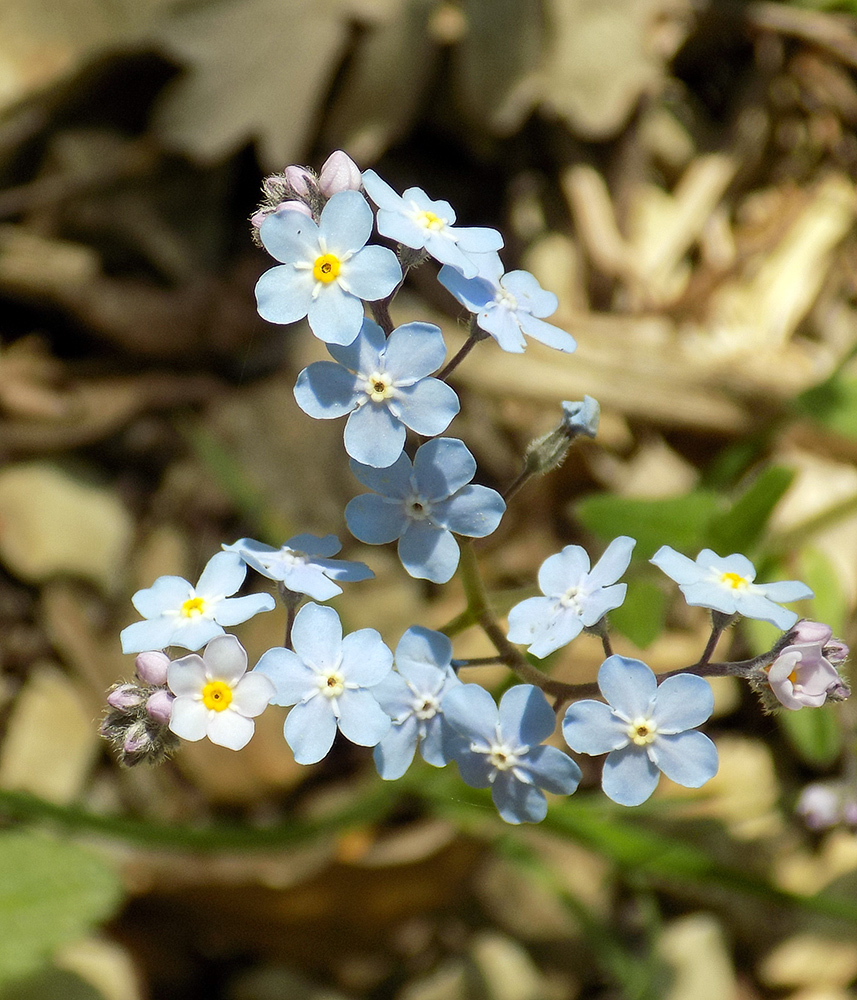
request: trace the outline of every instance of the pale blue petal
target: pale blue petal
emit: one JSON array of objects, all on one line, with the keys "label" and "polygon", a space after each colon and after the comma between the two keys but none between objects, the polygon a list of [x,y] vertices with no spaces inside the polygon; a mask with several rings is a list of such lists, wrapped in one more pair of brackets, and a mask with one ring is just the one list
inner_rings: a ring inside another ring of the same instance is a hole
[{"label": "pale blue petal", "polygon": [[173,702],[168,729],[183,739],[192,742],[199,741],[207,735],[208,725],[208,711],[202,703],[188,697],[180,697]]},{"label": "pale blue petal", "polygon": [[382,179],[374,170],[369,169],[362,173],[363,186],[370,197],[379,208],[391,211],[398,211],[402,205],[402,199],[387,182]]},{"label": "pale blue petal", "polygon": [[605,761],[602,777],[602,789],[608,797],[619,804],[627,806],[637,806],[649,798],[657,785],[659,778],[658,768],[650,761],[645,751],[638,747],[632,745],[609,753]]},{"label": "pale blue petal", "polygon": [[410,209],[414,206],[420,210],[432,212],[440,218],[445,220],[450,226],[456,221],[456,214],[450,203],[444,200],[432,200],[423,189],[413,186],[404,191],[401,199],[404,206]]},{"label": "pale blue petal", "polygon": [[120,633],[120,640],[123,653],[135,653],[161,649],[171,644],[175,620],[174,618],[155,617],[151,619],[134,623],[124,628]]},{"label": "pale blue petal", "polygon": [[535,785],[553,794],[570,795],[576,790],[582,776],[580,768],[567,754],[552,746],[536,746],[531,749],[522,762],[523,766],[531,776]]},{"label": "pale blue petal", "polygon": [[281,578],[286,587],[294,593],[304,594],[317,601],[325,601],[342,593],[342,588],[331,581],[318,565],[310,563],[301,565],[297,564],[285,570]]},{"label": "pale blue petal", "polygon": [[491,304],[478,314],[477,325],[482,329],[494,337],[501,349],[510,353],[524,353],[526,344],[517,315],[505,307]]},{"label": "pale blue petal", "polygon": [[464,277],[459,270],[449,265],[443,265],[438,274],[438,281],[462,304],[471,312],[478,313],[489,303],[493,302],[496,289],[487,278],[479,276],[469,279]]},{"label": "pale blue petal", "polygon": [[384,354],[385,369],[397,385],[402,380],[407,380],[408,384],[431,374],[441,367],[446,357],[446,348],[440,328],[429,323],[413,322],[397,327],[389,337]]},{"label": "pale blue petal", "polygon": [[696,788],[702,786],[717,773],[719,764],[717,750],[713,742],[703,734],[695,731],[690,731],[674,735],[658,736],[649,751],[655,756],[657,765],[668,778],[685,787]]},{"label": "pale blue petal", "polygon": [[501,817],[508,823],[517,825],[524,822],[537,823],[542,821],[547,813],[547,802],[543,793],[533,785],[522,783],[509,772],[499,773],[492,787],[492,798]]},{"label": "pale blue petal", "polygon": [[275,647],[265,652],[255,666],[254,671],[263,674],[274,684],[275,694],[270,703],[282,707],[296,704],[318,689],[314,682],[315,676],[296,653],[281,647]]},{"label": "pale blue petal", "polygon": [[319,236],[326,241],[327,251],[339,257],[350,251],[358,251],[365,245],[371,233],[374,214],[365,199],[358,191],[346,190],[334,194],[327,203],[322,211],[319,224]]},{"label": "pale blue petal", "polygon": [[342,546],[337,536],[331,533],[321,537],[310,533],[302,533],[288,538],[283,547],[298,551],[300,551],[311,557],[322,557],[326,558],[334,556],[339,552]]},{"label": "pale blue petal", "polygon": [[388,468],[379,469],[351,461],[350,466],[351,470],[358,480],[363,484],[376,492],[388,497],[403,499],[409,496],[412,491],[411,475],[412,471],[411,461],[407,455],[403,454],[393,465]]},{"label": "pale blue petal", "polygon": [[246,621],[261,612],[273,610],[277,604],[271,594],[258,593],[236,598],[228,598],[218,603],[213,618],[221,625],[229,627]]},{"label": "pale blue petal", "polygon": [[466,742],[456,743],[453,757],[459,769],[460,778],[466,785],[476,788],[488,788],[491,784],[491,775],[493,768],[487,759],[487,755],[474,753],[468,749]]},{"label": "pale blue petal", "polygon": [[607,658],[600,667],[598,677],[598,686],[606,701],[618,712],[630,720],[646,714],[657,689],[657,682],[654,674],[648,666],[641,661],[614,654]]},{"label": "pale blue petal", "polygon": [[213,717],[209,719],[207,727],[207,736],[212,743],[235,751],[242,749],[251,739],[255,730],[255,723],[252,718],[246,718],[233,711],[225,711],[221,713],[215,713]]},{"label": "pale blue petal", "polygon": [[506,509],[505,502],[497,492],[490,488],[478,485],[467,485],[458,490],[452,497],[435,505],[433,512],[434,519],[447,526],[451,531],[470,537],[484,537],[493,532],[499,524]]},{"label": "pale blue petal", "polygon": [[453,237],[458,235],[459,230],[453,230],[451,234],[442,232],[424,231],[424,240],[423,245],[428,253],[441,263],[451,265],[459,269],[465,277],[471,278],[477,275],[477,264],[467,256],[466,252],[461,249]]},{"label": "pale blue petal", "polygon": [[[198,650],[216,636],[224,634],[221,626],[208,619],[201,617],[191,619],[185,618],[172,618],[173,628],[168,645],[177,645],[190,650]],[[150,644],[144,649],[153,649]]]},{"label": "pale blue petal", "polygon": [[628,568],[636,541],[628,536],[619,536],[611,542],[589,575],[587,583],[590,590],[596,587],[604,587],[616,583]]},{"label": "pale blue petal", "polygon": [[472,479],[476,470],[476,460],[461,440],[450,438],[439,438],[422,445],[418,450],[414,459],[414,474],[420,492],[430,500],[443,500],[458,490]]},{"label": "pale blue petal", "polygon": [[294,397],[300,408],[311,417],[318,419],[332,419],[340,417],[354,410],[365,395],[356,377],[339,364],[333,362],[321,361],[310,365],[299,374],[294,390]]},{"label": "pale blue petal", "polygon": [[542,289],[536,278],[529,272],[522,270],[516,270],[502,275],[500,284],[518,300],[519,306],[525,306],[524,311],[542,319],[553,314],[558,307],[558,297],[552,292]]},{"label": "pale blue petal", "polygon": [[499,724],[504,740],[520,747],[525,746],[530,747],[540,744],[552,734],[555,728],[556,718],[542,691],[530,684],[518,684],[507,690],[502,697],[499,706]]},{"label": "pale blue petal", "polygon": [[389,402],[389,411],[405,425],[417,433],[426,436],[441,434],[448,426],[460,409],[460,402],[454,390],[444,382],[434,378],[427,377],[413,385],[398,388],[395,395]]},{"label": "pale blue petal", "polygon": [[458,227],[454,230],[458,247],[466,253],[483,254],[500,250],[504,245],[504,240],[499,231],[490,228],[480,227]]},{"label": "pale blue petal", "polygon": [[350,345],[329,344],[327,349],[336,362],[353,372],[357,373],[370,374],[379,367],[381,354],[386,344],[386,338],[382,329],[372,320],[364,317],[358,337]]},{"label": "pale blue petal", "polygon": [[354,295],[344,291],[336,281],[321,288],[316,298],[310,301],[307,312],[308,321],[314,335],[324,342],[336,344],[350,344],[359,333],[364,316],[362,301]]},{"label": "pale blue petal", "polygon": [[263,221],[259,231],[260,240],[265,248],[275,259],[287,264],[297,261],[314,261],[320,252],[318,246],[319,229],[315,222],[300,212],[288,211],[269,215]]},{"label": "pale blue petal", "polygon": [[350,500],[345,509],[345,519],[349,529],[356,538],[368,544],[384,544],[395,540],[401,536],[410,523],[401,506],[387,502],[384,498],[376,494],[363,494]]},{"label": "pale blue petal", "polygon": [[810,588],[800,581],[780,581],[763,585],[766,597],[772,601],[779,603],[789,603],[793,601],[813,598],[814,593]]},{"label": "pale blue petal", "polygon": [[443,715],[437,715],[427,723],[425,737],[420,743],[420,752],[423,759],[432,766],[443,767],[455,756],[449,752],[451,740],[460,738],[451,728]]},{"label": "pale blue petal", "polygon": [[245,563],[237,553],[225,551],[217,553],[209,560],[200,577],[196,587],[196,594],[206,598],[212,598],[234,594],[239,589],[245,578],[247,568]]},{"label": "pale blue petal", "polygon": [[292,631],[292,638],[295,651],[306,664],[321,669],[325,669],[338,666],[342,643],[342,626],[338,615],[334,609],[310,603],[301,608],[297,613]]},{"label": "pale blue petal", "polygon": [[309,270],[297,270],[290,264],[274,267],[263,273],[256,284],[255,291],[259,315],[269,322],[280,324],[289,324],[297,321],[306,316],[312,300],[312,293],[315,282]]},{"label": "pale blue petal", "polygon": [[769,600],[764,595],[743,591],[737,591],[734,603],[735,610],[744,616],[768,622],[785,631],[789,629],[798,619],[798,615]]},{"label": "pale blue petal", "polygon": [[422,688],[421,684],[412,672],[416,668],[429,667],[435,670],[448,667],[452,657],[452,644],[450,639],[442,633],[420,626],[415,625],[410,627],[402,636],[395,649],[395,658],[397,669],[413,683]]},{"label": "pale blue petal", "polygon": [[413,696],[404,678],[395,671],[391,671],[378,683],[373,685],[371,693],[385,712],[395,722],[413,714],[412,705]]},{"label": "pale blue petal", "polygon": [[296,704],[287,717],[284,726],[284,736],[293,753],[295,761],[300,764],[313,764],[324,758],[331,749],[336,732],[336,722],[329,699],[318,695],[305,703]]},{"label": "pale blue petal", "polygon": [[528,651],[533,655],[539,658],[544,658],[556,650],[566,645],[579,635],[583,627],[582,617],[571,608],[560,608],[549,618],[543,622],[543,627],[535,631]]},{"label": "pale blue petal", "polygon": [[412,716],[399,725],[394,724],[389,731],[375,747],[373,757],[378,773],[383,780],[395,780],[401,777],[411,765],[418,741],[418,724],[416,718]]},{"label": "pale blue petal", "polygon": [[391,730],[391,720],[368,690],[362,689],[346,689],[338,699],[340,711],[338,723],[340,731],[350,741],[361,746],[373,747]]},{"label": "pale blue petal", "polygon": [[512,607],[508,614],[508,629],[507,638],[514,643],[528,644],[534,641],[535,637],[547,629],[557,611],[557,604],[555,600],[547,597],[531,597]]},{"label": "pale blue petal", "polygon": [[579,545],[567,545],[560,552],[548,557],[542,564],[538,573],[538,584],[543,593],[550,597],[560,597],[573,587],[580,587],[590,570],[590,558],[586,551]]},{"label": "pale blue petal", "polygon": [[754,565],[744,556],[740,554],[732,554],[726,557],[720,557],[713,550],[705,548],[698,554],[696,562],[701,570],[710,569],[715,571],[719,574],[726,573],[734,573],[750,581],[754,580],[756,572]]},{"label": "pale blue petal", "polygon": [[427,235],[426,229],[397,211],[390,211],[378,208],[376,222],[376,227],[379,233],[396,242],[415,249],[421,249],[426,245]]},{"label": "pale blue petal", "polygon": [[379,468],[386,468],[394,464],[402,454],[406,438],[406,431],[404,426],[384,403],[376,403],[368,401],[350,415],[346,424],[344,435],[345,450],[350,457],[361,464]]},{"label": "pale blue petal", "polygon": [[490,693],[478,684],[461,684],[450,689],[443,698],[442,709],[445,718],[452,728],[463,736],[470,739],[476,738],[486,745],[491,744],[495,738],[495,732],[499,716],[497,707]]},{"label": "pale blue petal", "polygon": [[594,756],[617,749],[628,743],[627,724],[623,723],[612,711],[608,705],[592,700],[582,700],[572,704],[566,712],[562,727],[564,737],[570,748],[578,752]]},{"label": "pale blue petal", "polygon": [[600,588],[588,596],[580,598],[581,610],[580,619],[583,625],[590,627],[599,621],[609,611],[621,606],[625,599],[627,589],[627,585],[623,583],[607,587]]},{"label": "pale blue petal", "polygon": [[370,687],[384,679],[391,671],[394,655],[382,640],[380,634],[373,628],[364,628],[347,634],[342,642],[342,661],[341,670],[347,682],[357,684],[363,687]]},{"label": "pale blue petal", "polygon": [[702,572],[699,566],[689,558],[679,553],[670,547],[665,545],[658,549],[650,561],[659,568],[669,577],[679,584],[692,584],[699,580]]},{"label": "pale blue petal", "polygon": [[709,684],[704,678],[691,674],[679,674],[664,679],[658,687],[654,708],[653,716],[657,724],[658,734],[676,734],[694,728],[702,724],[711,716],[714,706],[713,692]]},{"label": "pale blue petal", "polygon": [[734,614],[737,609],[736,592],[732,587],[727,588],[716,583],[702,581],[702,582],[679,584],[687,605],[703,607],[719,611],[725,614]]},{"label": "pale blue petal", "polygon": [[450,532],[443,529],[439,529],[424,521],[410,521],[399,539],[398,554],[403,566],[410,575],[418,579],[425,579],[435,583],[446,583],[453,575],[457,567],[460,556],[459,546]]},{"label": "pale blue petal", "polygon": [[540,342],[549,347],[567,353],[575,352],[577,345],[575,339],[563,329],[528,314],[518,312],[518,319],[521,329],[525,335]]},{"label": "pale blue petal", "polygon": [[376,574],[364,563],[357,561],[338,559],[315,558],[313,563],[320,568],[329,579],[347,582],[356,582],[373,579]]},{"label": "pale blue petal", "polygon": [[137,591],[131,599],[134,607],[145,618],[154,618],[169,610],[177,611],[186,600],[192,596],[193,589],[190,583],[184,579],[176,576],[163,576],[155,580],[151,587]]},{"label": "pale blue petal", "polygon": [[391,249],[370,244],[348,261],[341,272],[351,292],[360,299],[367,301],[375,301],[385,298],[392,293],[402,279],[401,265]]}]

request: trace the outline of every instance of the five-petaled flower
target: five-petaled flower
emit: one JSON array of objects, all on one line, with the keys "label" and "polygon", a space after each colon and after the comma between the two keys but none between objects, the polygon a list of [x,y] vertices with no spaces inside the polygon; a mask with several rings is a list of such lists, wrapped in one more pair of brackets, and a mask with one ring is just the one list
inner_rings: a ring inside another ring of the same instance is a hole
[{"label": "five-petaled flower", "polygon": [[370,691],[391,672],[392,654],[375,629],[365,628],[343,636],[340,618],[332,608],[310,603],[301,608],[295,619],[292,635],[294,651],[280,647],[268,650],[260,659],[253,672],[265,675],[273,682],[276,691],[271,704],[293,707],[285,720],[284,735],[298,763],[311,765],[325,757],[331,748],[337,729],[351,742],[364,746],[374,746],[390,731],[391,719],[382,709]]},{"label": "five-petaled flower", "polygon": [[344,190],[332,196],[322,211],[318,225],[299,212],[283,211],[268,216],[260,223],[259,236],[266,250],[282,264],[265,271],[256,285],[257,309],[263,318],[273,323],[288,324],[306,317],[313,332],[318,338],[329,343],[350,344],[358,334],[364,317],[363,300],[374,301],[389,295],[401,280],[401,268],[393,252],[385,247],[365,245],[371,233],[373,214],[364,197],[358,191]]},{"label": "five-petaled flower", "polygon": [[349,530],[360,540],[369,544],[384,544],[398,539],[398,554],[406,571],[414,577],[444,584],[451,578],[458,564],[460,551],[452,532],[471,537],[483,537],[496,530],[506,505],[498,492],[483,486],[469,484],[476,471],[476,461],[460,439],[436,438],[418,448],[413,463],[404,452],[390,468],[377,469],[351,461],[351,469],[360,482],[378,492],[356,496],[346,506],[345,515]]},{"label": "five-petaled flower", "polygon": [[322,361],[313,363],[300,373],[294,391],[299,406],[313,418],[330,419],[349,414],[344,433],[345,451],[358,462],[375,467],[389,467],[402,455],[407,427],[419,434],[432,437],[444,431],[459,409],[458,396],[446,383],[428,376],[441,366],[447,352],[440,329],[432,324],[410,323],[396,328],[387,339],[381,327],[365,318],[360,335],[351,345],[327,347],[335,362]]},{"label": "five-petaled flower", "polygon": [[447,691],[461,683],[451,667],[452,645],[446,635],[418,626],[413,626],[404,633],[397,646],[394,654],[395,670],[372,689],[372,693],[393,722],[391,729],[375,748],[373,754],[378,772],[383,779],[392,780],[401,777],[409,767],[418,746],[423,760],[439,768],[446,765],[452,740],[450,731],[442,710],[442,703]]},{"label": "five-petaled flower", "polygon": [[130,624],[119,634],[124,653],[151,651],[173,645],[196,651],[214,637],[224,633],[223,626],[232,626],[245,621],[262,611],[272,610],[276,604],[271,594],[254,594],[236,598],[231,597],[243,583],[246,573],[245,563],[235,552],[219,552],[210,559],[195,588],[183,578],[172,576],[159,577],[151,587],[136,592],[132,598],[133,605],[147,620]]},{"label": "five-petaled flower", "polygon": [[554,731],[555,716],[541,691],[531,684],[515,685],[504,694],[498,708],[490,694],[478,684],[463,684],[448,691],[443,700],[443,710],[446,719],[462,738],[452,751],[463,781],[472,787],[491,788],[493,800],[502,818],[508,823],[540,822],[547,814],[547,802],[542,790],[561,795],[573,794],[582,776],[578,765],[566,754],[554,747],[541,745]]},{"label": "five-petaled flower", "polygon": [[255,729],[254,719],[263,712],[274,693],[274,687],[268,678],[254,672],[246,673],[247,653],[234,635],[222,635],[210,640],[201,656],[193,653],[170,663],[168,670],[168,685],[174,695],[169,718],[169,729],[184,740],[197,741],[207,736],[212,743],[239,751],[250,741]]},{"label": "five-petaled flower", "polygon": [[474,277],[478,271],[477,258],[470,256],[498,250],[503,246],[502,236],[495,230],[487,228],[462,228],[453,226],[457,215],[447,201],[433,201],[419,187],[408,188],[401,197],[372,170],[363,171],[363,185],[370,198],[378,206],[377,227],[379,233],[413,249],[424,249],[431,256],[443,264],[452,265],[468,277]]},{"label": "five-petaled flower", "polygon": [[789,635],[788,644],[781,648],[776,658],[767,669],[767,680],[771,690],[781,704],[792,711],[805,707],[821,707],[828,699],[843,700],[851,693],[836,669],[835,663],[840,663],[847,657],[848,649],[843,644],[832,642],[832,630],[822,623],[801,620]]},{"label": "five-petaled flower", "polygon": [[569,545],[543,562],[538,575],[539,586],[545,596],[530,598],[511,608],[508,618],[509,625],[508,638],[512,642],[529,644],[529,652],[541,659],[571,641],[586,627],[594,626],[607,612],[621,606],[628,586],[615,583],[628,567],[635,540],[627,536],[620,536],[610,544],[595,567],[591,571],[589,556],[581,546]]},{"label": "five-petaled flower", "polygon": [[635,806],[647,800],[657,786],[660,770],[672,780],[687,787],[697,788],[714,776],[718,769],[717,751],[711,740],[694,729],[709,718],[713,709],[713,696],[709,684],[701,677],[687,673],[670,676],[658,686],[656,676],[644,662],[613,654],[603,662],[598,675],[598,686],[608,704],[592,700],[577,701],[568,708],[563,723],[563,735],[573,750],[591,755],[607,754],[602,775],[602,789],[608,797],[622,805]]},{"label": "five-petaled flower", "polygon": [[265,577],[282,583],[287,590],[297,594],[305,594],[317,601],[324,601],[343,593],[337,581],[355,582],[374,578],[374,572],[361,562],[330,558],[342,548],[339,540],[333,533],[322,537],[306,533],[291,537],[278,549],[250,538],[242,538],[230,545],[223,544],[223,550],[236,552],[245,563]]},{"label": "five-petaled flower", "polygon": [[813,597],[813,591],[800,581],[781,581],[769,584],[755,584],[755,568],[747,558],[739,554],[721,557],[709,549],[701,550],[695,562],[668,546],[662,546],[650,560],[678,584],[688,605],[705,607],[727,615],[738,614],[751,618],[766,621],[783,630],[790,628],[798,619],[798,615],[781,607],[779,602],[790,602]]},{"label": "five-petaled flower", "polygon": [[553,314],[558,306],[557,295],[541,288],[536,278],[527,271],[519,270],[505,273],[498,253],[488,253],[475,258],[479,270],[475,277],[466,277],[457,269],[448,265],[441,268],[437,278],[456,299],[475,315],[477,325],[494,338],[504,351],[521,354],[526,348],[525,335],[563,352],[569,353],[575,351],[576,343],[572,336],[557,326],[545,322],[544,318]]}]

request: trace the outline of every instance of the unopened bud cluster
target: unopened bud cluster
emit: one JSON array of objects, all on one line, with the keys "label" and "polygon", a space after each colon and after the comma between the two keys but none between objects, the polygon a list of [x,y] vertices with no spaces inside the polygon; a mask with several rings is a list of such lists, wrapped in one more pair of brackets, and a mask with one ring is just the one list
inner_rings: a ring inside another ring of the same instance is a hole
[{"label": "unopened bud cluster", "polygon": [[173,696],[167,687],[167,669],[171,660],[163,652],[142,652],[135,660],[136,680],[115,684],[107,697],[108,710],[100,726],[101,735],[110,742],[123,766],[132,766],[142,762],[158,765],[178,749],[180,741],[169,729]]}]

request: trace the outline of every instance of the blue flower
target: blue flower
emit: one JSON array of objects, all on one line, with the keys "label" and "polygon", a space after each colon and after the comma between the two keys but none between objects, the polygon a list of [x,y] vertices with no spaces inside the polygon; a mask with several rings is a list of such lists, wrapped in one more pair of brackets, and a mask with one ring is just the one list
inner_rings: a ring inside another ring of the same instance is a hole
[{"label": "blue flower", "polygon": [[697,788],[714,776],[718,769],[717,750],[711,740],[693,729],[709,719],[714,703],[710,686],[704,679],[692,674],[679,674],[667,678],[658,686],[655,675],[644,662],[613,654],[603,662],[598,675],[598,685],[608,704],[591,700],[580,701],[568,707],[563,724],[563,736],[573,750],[591,755],[608,754],[603,768],[602,786],[606,795],[619,804],[635,807],[649,798],[658,783],[660,770],[673,781],[686,787]]},{"label": "blue flower", "polygon": [[374,749],[374,758],[378,772],[384,780],[393,780],[402,776],[410,765],[418,745],[424,761],[437,767],[445,766],[452,739],[441,706],[447,691],[461,683],[451,667],[452,645],[446,635],[418,626],[413,626],[404,633],[395,651],[395,670],[371,690],[383,709],[393,720],[392,728]]},{"label": "blue flower", "polygon": [[272,610],[276,604],[271,594],[255,594],[237,598],[229,597],[239,589],[246,575],[246,566],[237,554],[220,552],[209,560],[196,586],[177,576],[162,576],[151,587],[138,591],[132,597],[132,604],[146,620],[129,625],[120,634],[123,653],[151,651],[173,645],[196,651],[216,636],[224,634],[223,626],[233,626],[247,620],[262,611]]},{"label": "blue flower", "polygon": [[543,320],[556,311],[558,304],[556,295],[541,288],[535,277],[527,271],[517,270],[504,274],[502,262],[495,252],[478,257],[478,275],[467,277],[454,268],[447,266],[441,268],[438,279],[458,301],[477,316],[477,325],[496,340],[501,348],[507,352],[522,353],[526,346],[525,335],[566,353],[575,351],[576,342],[569,333]]},{"label": "blue flower", "polygon": [[413,249],[423,249],[439,262],[453,266],[469,277],[477,275],[478,265],[470,255],[499,250],[503,245],[502,236],[496,230],[485,228],[454,228],[455,212],[447,201],[432,201],[419,187],[408,188],[401,197],[371,169],[363,172],[363,184],[366,191],[378,207],[377,220],[377,232]]},{"label": "blue flower", "polygon": [[505,502],[495,490],[477,485],[468,485],[476,470],[476,462],[462,441],[448,438],[437,438],[418,448],[413,464],[405,453],[389,468],[377,469],[351,461],[351,468],[357,478],[376,493],[357,496],[346,505],[345,515],[348,526],[354,536],[369,544],[383,544],[399,539],[398,552],[405,569],[413,577],[444,584],[451,578],[458,564],[460,552],[452,532],[471,537],[482,537],[495,531],[505,509]]},{"label": "blue flower", "polygon": [[502,818],[509,823],[540,822],[547,813],[547,801],[541,789],[556,794],[567,795],[575,792],[581,776],[581,770],[569,756],[554,747],[541,745],[553,732],[555,725],[554,714],[541,691],[533,685],[515,685],[503,695],[498,709],[489,693],[478,684],[465,684],[448,691],[442,705],[446,721],[464,738],[453,753],[463,781],[472,787],[492,789],[492,798]]},{"label": "blue flower", "polygon": [[278,549],[249,538],[242,538],[230,545],[223,544],[223,550],[236,552],[246,564],[267,578],[282,582],[287,590],[306,595],[317,601],[324,601],[342,593],[342,589],[335,581],[355,582],[373,578],[374,574],[364,563],[331,558],[342,548],[338,538],[331,534],[321,537],[310,534],[300,534],[289,539]]},{"label": "blue flower", "polygon": [[428,376],[442,365],[447,351],[440,329],[432,324],[414,322],[398,327],[387,340],[381,327],[366,318],[357,339],[351,345],[327,347],[336,362],[316,361],[300,373],[294,391],[298,405],[313,418],[332,419],[350,413],[344,435],[346,452],[360,463],[375,467],[389,467],[402,454],[407,427],[419,434],[431,437],[444,431],[459,409],[458,396],[446,383]]},{"label": "blue flower", "polygon": [[766,621],[783,630],[789,629],[798,619],[798,615],[779,606],[779,602],[789,602],[811,598],[814,592],[800,581],[782,581],[770,584],[755,584],[755,566],[740,553],[721,558],[710,549],[701,550],[695,562],[667,546],[662,546],[650,560],[678,584],[689,605],[705,607],[729,615],[740,614],[746,617]]},{"label": "blue flower", "polygon": [[370,690],[390,673],[393,655],[374,628],[361,629],[343,637],[340,619],[332,608],[309,603],[296,614],[292,635],[294,651],[279,647],[267,650],[254,669],[273,681],[276,692],[270,704],[293,707],[285,721],[284,736],[299,764],[312,764],[324,758],[331,748],[337,729],[350,741],[362,746],[375,746],[391,727],[391,719],[381,708]]},{"label": "blue flower", "polygon": [[582,434],[590,438],[595,438],[600,420],[600,405],[593,397],[585,395],[583,401],[563,401],[561,405],[563,413],[563,429],[571,436]]},{"label": "blue flower", "polygon": [[628,567],[635,540],[627,536],[620,536],[610,544],[597,564],[590,572],[590,558],[582,547],[570,544],[544,561],[538,573],[539,586],[545,596],[529,598],[511,609],[508,616],[510,642],[529,643],[529,652],[541,659],[571,641],[586,627],[594,625],[610,610],[617,608],[624,602],[627,586],[615,583]]},{"label": "blue flower", "polygon": [[269,253],[283,264],[265,272],[256,285],[256,296],[260,315],[270,322],[284,324],[295,322],[306,316],[313,333],[323,341],[338,344],[350,344],[359,332],[364,315],[363,300],[375,301],[389,295],[402,279],[401,268],[393,251],[379,246],[365,246],[372,229],[372,212],[364,197],[356,191],[342,191],[332,196],[322,211],[318,225],[298,211],[284,211],[269,215],[261,224],[259,235]]}]

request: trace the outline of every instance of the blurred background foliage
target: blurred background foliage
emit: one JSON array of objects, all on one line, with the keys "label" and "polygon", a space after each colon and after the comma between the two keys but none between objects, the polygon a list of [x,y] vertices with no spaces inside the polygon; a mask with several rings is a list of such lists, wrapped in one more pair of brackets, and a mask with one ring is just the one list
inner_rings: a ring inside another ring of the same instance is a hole
[{"label": "blurred background foliage", "polygon": [[[620,532],[639,538],[626,605],[615,614],[616,649],[666,671],[694,661],[708,636],[705,612],[685,607],[646,560],[659,545],[746,552],[763,578],[803,578],[818,596],[800,612],[826,621],[853,646],[857,588],[857,238],[857,36],[854,0],[787,3],[714,0],[49,0],[2,0],[0,33],[0,996],[14,1000],[275,1000],[589,1000],[846,1000],[857,977],[857,834],[841,825],[810,833],[792,811],[802,787],[817,779],[855,781],[855,712],[851,705],[767,717],[730,678],[715,682],[719,776],[696,792],[662,781],[654,800],[632,814],[599,795],[597,761],[584,760],[584,786],[538,829],[506,829],[484,796],[425,766],[390,786],[377,779],[367,753],[345,744],[313,769],[293,764],[273,709],[240,756],[210,745],[187,745],[170,765],[121,771],[101,747],[96,729],[106,687],[134,669],[119,653],[118,630],[134,618],[128,597],[166,572],[193,578],[220,544],[246,534],[279,544],[296,531],[334,532],[378,574],[334,602],[350,627],[376,626],[391,647],[411,623],[440,628],[463,610],[457,582],[442,590],[405,577],[391,551],[352,544],[341,514],[355,487],[342,456],[341,426],[308,421],[290,394],[298,370],[325,352],[305,327],[271,328],[255,315],[253,282],[271,262],[249,242],[248,225],[263,175],[293,162],[317,166],[338,147],[400,188],[414,183],[453,203],[463,224],[501,227],[506,268],[525,266],[561,299],[556,321],[579,340],[576,355],[558,358],[534,344],[520,357],[484,343],[455,375],[463,409],[452,430],[475,450],[483,482],[497,486],[515,478],[525,443],[557,422],[559,400],[596,396],[604,412],[598,440],[578,447],[559,471],[529,485],[479,552],[500,612],[531,592],[540,561],[569,542],[596,554]],[[428,266],[413,274],[396,304],[397,318],[437,321],[454,350],[465,338],[461,317]],[[546,665],[564,680],[594,679],[601,646],[585,635]],[[720,658],[767,649],[772,630],[752,622],[722,640]],[[237,629],[253,659],[282,638],[273,614]],[[460,658],[492,652],[471,628],[455,638]],[[478,678],[498,689],[508,678],[489,667]]]}]

